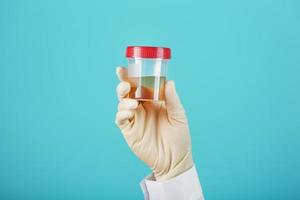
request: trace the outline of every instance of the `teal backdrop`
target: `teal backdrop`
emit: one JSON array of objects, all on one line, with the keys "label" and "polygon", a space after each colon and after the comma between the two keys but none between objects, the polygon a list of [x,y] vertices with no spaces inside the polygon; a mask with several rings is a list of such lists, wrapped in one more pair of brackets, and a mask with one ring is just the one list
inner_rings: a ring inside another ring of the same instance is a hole
[{"label": "teal backdrop", "polygon": [[300,11],[300,0],[241,0],[215,1],[187,0],[183,1],[157,0],[98,1],[94,0],[28,0],[20,1],[0,0],[0,199],[6,200],[119,199],[143,199],[138,182],[151,171],[131,153],[114,122],[117,103],[115,88],[118,83],[115,73],[115,66],[127,64],[124,54],[127,45],[151,45],[172,47],[173,57],[170,63],[168,78],[176,81],[177,88],[188,115],[193,145],[193,155],[206,199],[273,199],[300,199]]}]

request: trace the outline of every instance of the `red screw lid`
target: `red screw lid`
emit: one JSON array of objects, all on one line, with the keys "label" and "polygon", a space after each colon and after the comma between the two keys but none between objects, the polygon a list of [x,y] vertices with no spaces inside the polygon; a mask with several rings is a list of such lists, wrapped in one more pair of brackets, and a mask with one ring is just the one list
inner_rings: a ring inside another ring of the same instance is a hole
[{"label": "red screw lid", "polygon": [[126,50],[126,57],[128,58],[132,58],[136,57],[141,58],[155,58],[170,59],[171,57],[171,49],[169,48],[162,47],[144,46],[128,46]]}]

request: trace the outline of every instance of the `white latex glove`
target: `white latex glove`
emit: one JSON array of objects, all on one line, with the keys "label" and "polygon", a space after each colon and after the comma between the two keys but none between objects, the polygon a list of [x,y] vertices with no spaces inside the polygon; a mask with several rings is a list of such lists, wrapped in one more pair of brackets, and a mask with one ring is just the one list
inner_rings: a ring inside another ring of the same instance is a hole
[{"label": "white latex glove", "polygon": [[188,124],[184,109],[176,92],[175,86],[173,81],[167,81],[165,87],[165,102],[139,102],[133,99],[126,98],[130,90],[130,84],[126,82],[127,74],[127,69],[119,66],[116,71],[121,82],[117,87],[117,94],[120,101],[118,107],[118,111],[116,115],[116,124],[121,130],[127,143],[134,153],[151,168],[157,181],[161,181],[170,179],[179,175],[191,168],[193,164],[191,149],[191,145]]}]

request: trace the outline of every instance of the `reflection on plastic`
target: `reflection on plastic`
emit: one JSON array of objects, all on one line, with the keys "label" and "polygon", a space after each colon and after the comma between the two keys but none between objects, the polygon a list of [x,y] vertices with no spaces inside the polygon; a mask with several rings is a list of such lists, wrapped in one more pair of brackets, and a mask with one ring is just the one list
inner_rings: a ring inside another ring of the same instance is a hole
[{"label": "reflection on plastic", "polygon": [[141,101],[159,101],[164,100],[164,88],[166,77],[164,76],[144,76],[142,77],[129,77],[129,82],[131,86],[131,89],[129,93],[129,98],[133,98],[138,100]]}]

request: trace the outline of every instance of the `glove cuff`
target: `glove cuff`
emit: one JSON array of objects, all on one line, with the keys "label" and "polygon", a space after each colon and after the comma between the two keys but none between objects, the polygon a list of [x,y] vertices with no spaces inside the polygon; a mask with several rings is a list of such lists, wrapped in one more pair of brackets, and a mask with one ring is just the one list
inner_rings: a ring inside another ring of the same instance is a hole
[{"label": "glove cuff", "polygon": [[188,152],[178,164],[170,168],[170,169],[167,173],[159,175],[154,172],[154,176],[157,182],[158,181],[163,181],[171,179],[178,176],[183,173],[187,171],[193,167],[194,166],[194,162],[193,161],[191,152]]}]

